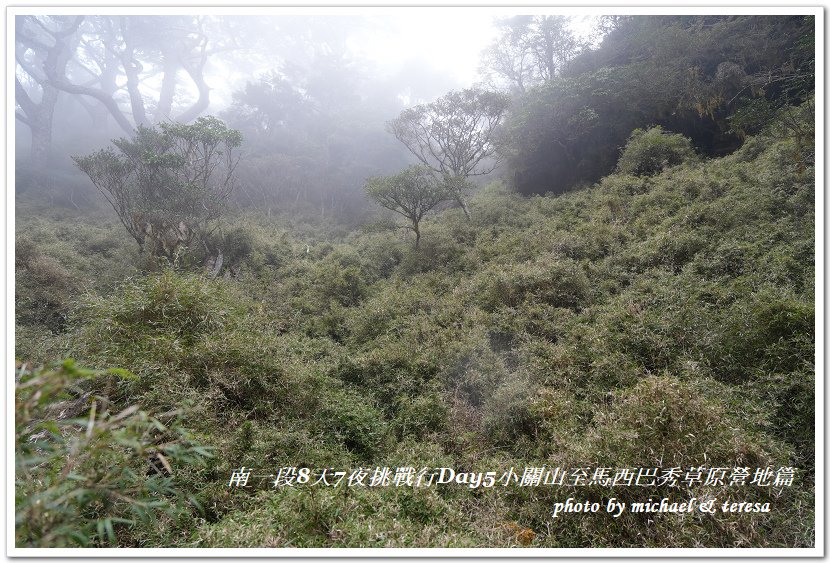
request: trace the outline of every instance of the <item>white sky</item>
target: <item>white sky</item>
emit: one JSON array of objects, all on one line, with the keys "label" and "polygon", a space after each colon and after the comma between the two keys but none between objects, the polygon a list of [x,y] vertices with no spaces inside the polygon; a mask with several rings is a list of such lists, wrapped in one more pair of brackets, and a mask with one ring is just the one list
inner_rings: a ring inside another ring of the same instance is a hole
[{"label": "white sky", "polygon": [[[497,32],[492,22],[499,15],[516,15],[524,13],[536,13],[533,8],[517,8],[515,12],[495,12],[482,9],[472,9],[458,10],[421,8],[409,10],[395,15],[380,16],[387,24],[387,32],[357,40],[352,43],[355,52],[377,62],[381,68],[393,68],[410,59],[423,59],[432,69],[453,74],[462,86],[470,86],[479,79],[480,53],[495,40]],[[593,23],[592,16],[574,16],[573,29],[580,36],[589,34]]]},{"label": "white sky", "polygon": [[[380,11],[368,10],[355,13],[349,10],[348,15],[361,15],[371,23],[364,32],[357,32],[350,39],[348,45],[356,56],[373,62],[380,73],[390,76],[409,63],[416,63],[425,70],[430,69],[437,82],[433,87],[449,89],[468,87],[480,80],[479,69],[482,51],[493,42],[498,32],[493,24],[496,17],[522,14],[557,13],[549,8],[488,9],[484,8],[391,8]],[[255,76],[244,75],[244,70],[222,67],[222,80],[211,79],[211,102],[220,107],[230,103],[232,89],[242,88],[247,80],[255,80]],[[597,14],[585,15],[569,10],[573,20],[572,28],[577,35],[586,36],[591,30]],[[424,102],[402,95],[404,104]],[[321,15],[332,15],[331,11],[322,11]],[[278,18],[279,14],[264,16]]]},{"label": "white sky", "polygon": [[430,68],[455,75],[461,84],[470,85],[477,79],[480,53],[493,40],[496,32],[492,25],[493,16],[483,12],[469,11],[465,14],[456,11],[443,14],[439,11],[422,9],[399,15],[383,17],[384,22],[388,22],[385,33],[359,38],[352,43],[355,53],[375,61],[381,68],[394,69],[407,60],[422,59]]}]

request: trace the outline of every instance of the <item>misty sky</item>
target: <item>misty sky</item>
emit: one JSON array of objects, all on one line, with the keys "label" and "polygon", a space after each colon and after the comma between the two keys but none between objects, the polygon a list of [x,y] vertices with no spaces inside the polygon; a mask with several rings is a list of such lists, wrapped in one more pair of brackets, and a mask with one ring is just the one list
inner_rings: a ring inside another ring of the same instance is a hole
[{"label": "misty sky", "polygon": [[[444,92],[450,89],[470,86],[480,78],[478,72],[481,52],[495,38],[494,17],[490,12],[474,9],[462,10],[420,9],[400,9],[381,14],[368,12],[364,15],[312,16],[314,22],[332,21],[333,33],[346,35],[345,45],[351,55],[372,65],[377,78],[387,78],[401,72],[408,73],[434,85],[424,84],[426,91]],[[273,62],[265,58],[251,68],[223,64],[217,61],[216,75],[211,77],[212,101],[218,108],[229,104],[232,91],[253,78],[257,68],[268,69]],[[294,16],[269,15],[252,24],[260,27],[270,20],[275,26],[285,26],[289,29],[299,29],[308,21],[303,18],[294,20]],[[403,93],[402,102],[414,102],[421,96]],[[284,50],[275,44],[274,55]]]},{"label": "misty sky", "polygon": [[[204,76],[210,91],[210,106],[202,113],[219,115],[231,105],[234,94],[269,73],[281,73],[292,66],[318,70],[321,62],[332,64],[321,75],[333,91],[371,97],[373,93],[397,98],[398,106],[379,111],[375,119],[380,123],[395,116],[400,108],[434,100],[449,91],[469,87],[481,81],[480,70],[482,53],[497,37],[495,18],[522,14],[557,13],[551,8],[499,9],[475,7],[455,8],[311,9],[236,10],[232,15],[223,10],[206,9],[205,32],[210,38],[210,48],[216,52],[208,58]],[[98,132],[67,125],[60,112],[55,131],[55,140],[72,144],[80,131],[106,138],[119,132],[117,128]],[[180,69],[176,89],[177,107],[186,107],[199,97],[196,84]],[[158,99],[163,73],[145,73],[138,88],[149,104]],[[576,15],[570,10],[573,32],[584,37],[592,31],[595,16]],[[185,14],[188,10],[146,9],[141,16],[163,15],[157,22]],[[124,86],[126,78],[122,73],[117,80],[123,90],[115,97],[125,113],[129,113],[129,101]],[[147,27],[147,44],[166,40],[158,32],[161,28]],[[16,127],[16,138],[19,143],[28,144],[28,128]],[[89,79],[77,66],[71,66],[75,81],[82,82]],[[42,9],[43,14],[77,14],[79,10]],[[37,98],[37,86],[23,73],[22,80]],[[98,70],[94,63],[87,63],[94,74]],[[86,9],[86,15],[95,15],[95,9]],[[287,80],[296,81],[296,73]]]},{"label": "misty sky", "polygon": [[[401,101],[408,105],[422,102],[453,89],[469,87],[482,79],[479,72],[482,51],[496,38],[497,30],[493,24],[496,17],[507,15],[503,10],[497,13],[481,8],[462,9],[458,8],[400,8],[377,13],[370,11],[360,15],[326,16],[313,16],[316,21],[333,20],[338,32],[347,35],[346,45],[350,54],[373,64],[379,78],[392,76],[398,73],[410,73],[426,82],[420,93],[402,92]],[[232,91],[246,81],[255,78],[251,74],[255,69],[218,64],[217,76],[211,77],[212,101],[215,108],[225,106],[230,102]],[[575,15],[572,20],[572,28],[578,36],[586,37],[591,33],[596,15]],[[259,18],[258,26],[268,20],[284,25],[293,17],[275,14]],[[270,61],[262,60],[262,68],[268,68]],[[538,10],[528,9],[529,14]]]},{"label": "misty sky", "polygon": [[356,38],[353,44],[355,52],[375,61],[383,68],[395,68],[405,61],[420,60],[440,73],[453,76],[459,85],[469,86],[477,79],[480,53],[494,39],[496,31],[492,24],[493,16],[485,12],[470,11],[466,13],[448,12],[443,15],[438,11],[417,10],[398,15],[382,17],[385,25],[373,33],[368,33]]}]

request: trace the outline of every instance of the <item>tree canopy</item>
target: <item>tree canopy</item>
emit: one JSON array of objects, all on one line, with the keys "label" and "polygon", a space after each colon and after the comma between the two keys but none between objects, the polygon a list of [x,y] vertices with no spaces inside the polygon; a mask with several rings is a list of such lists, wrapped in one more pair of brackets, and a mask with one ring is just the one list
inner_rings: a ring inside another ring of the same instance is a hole
[{"label": "tree canopy", "polygon": [[242,138],[239,132],[228,128],[215,117],[201,117],[194,124],[162,123],[158,128],[140,126],[132,139],[123,138],[112,141],[116,149],[108,148],[87,156],[73,158],[79,168],[86,173],[117,213],[121,222],[143,251],[173,260],[178,250],[196,240],[203,241],[210,232],[211,225],[219,216],[234,186],[234,173],[238,160],[234,150],[241,144]]},{"label": "tree canopy", "polygon": [[619,152],[632,130],[658,125],[691,138],[695,147],[705,155],[722,155],[734,151],[743,142],[728,119],[754,100],[765,99],[779,105],[799,105],[811,91],[814,80],[811,68],[813,37],[812,17],[732,16],[648,16],[617,19],[597,49],[588,50],[570,60],[563,73],[515,98],[506,127],[508,172],[514,187],[523,193],[561,192],[596,181],[614,169]]},{"label": "tree canopy", "polygon": [[388,128],[421,163],[439,174],[446,180],[457,202],[467,211],[462,190],[468,177],[491,173],[498,164],[495,141],[496,132],[508,107],[509,99],[503,94],[472,88],[459,91],[452,91],[432,103],[418,105],[403,111],[398,118],[388,123]]},{"label": "tree canopy", "polygon": [[383,177],[374,177],[369,179],[366,184],[365,189],[367,196],[383,207],[399,214],[408,219],[411,225],[406,226],[415,233],[415,248],[419,247],[421,235],[420,228],[420,223],[425,214],[448,196],[445,186],[440,183],[429,169],[423,166],[415,165],[407,168],[395,175]]},{"label": "tree canopy", "polygon": [[483,53],[482,69],[490,82],[497,87],[506,82],[510,88],[520,94],[524,94],[529,88],[548,82],[565,71],[570,61],[583,48],[568,25],[570,20],[566,16],[544,15],[520,15],[498,19],[499,36]]}]

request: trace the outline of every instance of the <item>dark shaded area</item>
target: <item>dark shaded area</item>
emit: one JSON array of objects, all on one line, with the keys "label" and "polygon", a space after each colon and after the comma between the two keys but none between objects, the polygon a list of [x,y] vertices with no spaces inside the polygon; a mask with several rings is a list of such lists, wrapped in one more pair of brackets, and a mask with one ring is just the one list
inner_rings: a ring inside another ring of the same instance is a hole
[{"label": "dark shaded area", "polygon": [[[729,118],[756,99],[768,100],[773,106],[801,103],[813,88],[813,18],[801,16],[782,17],[764,16],[634,16],[617,19],[599,47],[575,57],[561,74],[516,99],[504,141],[512,150],[507,174],[519,193],[561,193],[579,185],[592,183],[613,170],[623,144],[632,129],[658,125],[691,138],[698,152],[708,156],[722,156],[737,150],[747,129],[736,127]],[[754,130],[767,119],[756,109]]]}]

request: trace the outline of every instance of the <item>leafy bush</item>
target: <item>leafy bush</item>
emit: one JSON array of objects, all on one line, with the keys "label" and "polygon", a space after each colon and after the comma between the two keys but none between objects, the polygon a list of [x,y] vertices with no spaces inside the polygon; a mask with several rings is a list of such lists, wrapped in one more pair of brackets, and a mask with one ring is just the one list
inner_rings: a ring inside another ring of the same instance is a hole
[{"label": "leafy bush", "polygon": [[697,158],[690,140],[682,135],[664,132],[660,126],[656,126],[647,130],[635,129],[631,134],[623,150],[617,165],[618,172],[640,176],[650,176],[656,174],[669,167],[692,161]]},{"label": "leafy bush", "polygon": [[495,272],[488,272],[487,285],[482,289],[480,299],[485,309],[492,310],[502,307],[516,307],[525,302],[543,303],[551,306],[577,309],[588,301],[590,296],[588,279],[578,263],[567,259],[557,259],[553,257],[543,257],[531,262],[514,265],[511,269],[494,268]]},{"label": "leafy bush", "polygon": [[768,287],[735,303],[726,313],[714,342],[707,355],[717,376],[727,381],[740,381],[749,376],[761,372],[796,372],[811,364],[814,357],[814,340],[813,333],[815,310],[812,306]]},{"label": "leafy bush", "polygon": [[448,416],[448,408],[444,400],[438,392],[433,391],[416,397],[402,396],[398,399],[397,413],[391,425],[393,430],[399,438],[412,437],[424,439],[431,433],[441,432],[446,427]]},{"label": "leafy bush", "polygon": [[[21,365],[16,374],[15,415],[16,438],[15,443],[16,473],[15,477],[16,545],[23,547],[117,546],[120,532],[198,507],[175,483],[175,474],[181,464],[198,464],[211,453],[194,442],[182,425],[181,412],[167,413],[162,417],[153,417],[134,405],[117,412],[109,412],[107,402],[80,387],[80,383],[99,374],[77,368],[72,360],[54,368],[29,370]],[[120,370],[113,370],[114,375],[125,377],[130,375]]]},{"label": "leafy bush", "polygon": [[411,348],[406,343],[385,341],[383,345],[353,357],[342,358],[332,369],[332,376],[365,389],[378,401],[379,406],[388,412],[394,412],[397,397],[403,395],[417,395],[429,381],[433,379],[438,369],[437,360],[434,356],[424,357],[413,354]]},{"label": "leafy bush", "polygon": [[[711,381],[684,382],[672,377],[644,377],[635,387],[611,394],[609,406],[599,413],[595,427],[571,451],[570,466],[588,463],[596,467],[673,467],[692,468],[702,465],[709,467],[764,467],[789,465],[789,452],[767,436],[747,431],[751,410],[729,389]],[[589,529],[575,530],[564,522],[558,523],[557,536],[576,533],[582,542],[630,546],[657,545],[734,547],[759,544],[781,545],[778,530],[796,516],[783,506],[804,495],[800,491],[777,487],[751,487],[737,492],[726,484],[685,483],[680,481],[675,485],[658,485],[647,495],[654,499],[665,497],[681,502],[692,498],[703,499],[718,498],[717,502],[771,502],[771,514],[713,514],[711,518],[699,519],[683,514],[657,515],[627,511],[620,517]],[[612,495],[628,504],[645,500],[639,487],[615,487]],[[605,487],[588,487],[579,490],[585,497],[599,501],[609,493]]]},{"label": "leafy bush", "polygon": [[495,444],[513,446],[524,437],[533,436],[536,428],[536,421],[530,408],[538,391],[525,377],[514,376],[501,384],[490,399],[485,403],[483,411],[483,430],[486,436]]},{"label": "leafy bush", "polygon": [[596,428],[590,435],[586,452],[596,463],[643,467],[659,465],[664,467],[679,466],[687,467],[707,463],[712,465],[725,464],[764,466],[772,459],[762,440],[743,431],[741,421],[729,412],[729,406],[713,398],[716,393],[702,393],[696,386],[705,387],[707,382],[686,383],[670,377],[646,377],[633,387],[614,394],[610,409],[600,415]]},{"label": "leafy bush", "polygon": [[193,124],[161,123],[158,128],[139,126],[134,138],[113,140],[118,152],[109,148],[84,157],[72,157],[78,167],[85,172],[117,213],[122,223],[142,249],[152,255],[174,260],[180,249],[195,241],[204,241],[221,212],[234,186],[233,175],[238,159],[232,151],[242,143],[240,132],[228,128],[215,117],[200,117]]},{"label": "leafy bush", "polygon": [[504,357],[493,350],[491,339],[485,334],[477,334],[468,338],[468,342],[463,342],[457,353],[452,356],[442,371],[444,384],[456,399],[475,409],[481,409],[486,402],[490,399],[495,391],[509,376],[507,365]]},{"label": "leafy bush", "polygon": [[42,254],[31,240],[26,238],[18,238],[15,242],[15,309],[17,322],[24,325],[37,325],[48,328],[51,332],[60,332],[66,325],[71,298],[78,290],[78,280],[53,257]]},{"label": "leafy bush", "polygon": [[365,402],[356,392],[344,391],[346,392],[334,392],[321,398],[321,403],[317,415],[317,421],[324,433],[343,443],[350,450],[363,459],[370,459],[378,452],[385,434],[385,424],[380,413],[373,407]]},{"label": "leafy bush", "polygon": [[155,334],[169,336],[188,342],[204,333],[224,328],[239,310],[239,301],[235,302],[228,294],[231,289],[219,282],[212,282],[199,275],[179,274],[169,268],[160,273],[127,281],[113,294],[107,297],[94,297],[87,302],[81,312],[97,321],[93,324],[106,331],[106,339],[130,343],[145,335]]},{"label": "leafy bush", "polygon": [[316,268],[312,282],[317,298],[323,303],[334,302],[344,306],[353,306],[359,303],[367,293],[360,269],[354,265],[344,266],[332,260],[328,260]]},{"label": "leafy bush", "polygon": [[465,249],[457,243],[444,237],[432,236],[422,242],[418,252],[410,251],[403,254],[396,272],[402,277],[409,277],[428,272],[453,272],[463,268],[462,259]]},{"label": "leafy bush", "polygon": [[[201,527],[196,537],[199,547],[261,547],[268,548],[291,547],[413,547],[472,547],[491,544],[490,532],[484,523],[480,529],[471,525],[469,511],[442,498],[435,489],[409,491],[404,488],[354,487],[347,496],[335,488],[323,488],[312,494],[309,488],[287,487],[279,490],[260,493],[252,507],[229,514],[218,523]],[[385,522],[381,527],[373,522]]]}]

